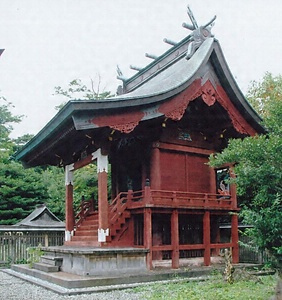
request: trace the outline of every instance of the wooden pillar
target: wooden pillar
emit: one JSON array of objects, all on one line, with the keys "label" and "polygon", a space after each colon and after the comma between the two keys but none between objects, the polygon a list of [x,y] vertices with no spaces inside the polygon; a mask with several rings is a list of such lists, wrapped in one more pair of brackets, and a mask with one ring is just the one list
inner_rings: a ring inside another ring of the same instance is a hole
[{"label": "wooden pillar", "polygon": [[147,267],[150,271],[152,268],[152,213],[150,208],[145,208],[144,215],[144,245],[149,251],[147,255]]},{"label": "wooden pillar", "polygon": [[215,194],[219,193],[217,192],[216,181],[216,171],[215,169],[210,167],[209,169],[210,171],[210,192]]},{"label": "wooden pillar", "polygon": [[97,162],[98,184],[98,225],[98,242],[106,242],[106,237],[109,236],[109,231],[108,208],[108,195],[107,188],[108,166],[108,159],[107,155],[102,154],[100,149],[99,148],[96,152],[97,158]]},{"label": "wooden pillar", "polygon": [[151,188],[154,189],[158,190],[161,189],[161,181],[160,162],[160,150],[161,149],[157,148],[157,142],[155,146],[152,150],[151,163],[151,174],[150,176]]},{"label": "wooden pillar", "polygon": [[238,242],[239,238],[238,229],[238,216],[237,214],[233,214],[231,218],[231,233],[232,247],[233,245],[232,252],[232,262],[236,264],[239,263],[239,246]]},{"label": "wooden pillar", "polygon": [[174,269],[178,269],[179,267],[179,227],[178,216],[178,212],[175,208],[175,210],[173,210],[171,217],[171,235],[172,253],[172,268]]},{"label": "wooden pillar", "polygon": [[204,213],[203,222],[203,232],[204,250],[204,264],[205,266],[209,266],[210,264],[210,243],[210,213],[211,212],[207,211]]},{"label": "wooden pillar", "polygon": [[73,170],[74,168],[72,163],[71,165],[67,165],[65,168],[65,181],[66,191],[65,212],[66,223],[65,234],[65,241],[70,241],[74,233],[74,226],[75,222],[74,218],[73,199]]}]

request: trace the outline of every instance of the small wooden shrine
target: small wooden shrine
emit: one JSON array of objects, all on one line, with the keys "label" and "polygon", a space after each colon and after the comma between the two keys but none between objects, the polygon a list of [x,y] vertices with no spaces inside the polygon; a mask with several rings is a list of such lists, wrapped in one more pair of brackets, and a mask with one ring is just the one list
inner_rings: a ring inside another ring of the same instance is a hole
[{"label": "small wooden shrine", "polygon": [[[212,257],[218,255],[221,248],[232,248],[233,263],[238,263],[238,209],[235,186],[229,185],[226,179],[233,175],[231,166],[214,169],[208,166],[209,156],[225,148],[229,138],[242,138],[263,132],[259,117],[247,102],[237,85],[227,65],[219,43],[210,32],[215,17],[206,26],[198,26],[189,8],[188,13],[193,25],[183,23],[192,33],[178,43],[165,40],[173,46],[161,56],[154,58],[152,62],[129,79],[124,78],[119,69],[119,77],[123,82],[123,86],[119,87],[117,96],[110,99],[86,101],[71,101],[17,154],[17,158],[27,167],[50,165],[65,167],[66,201],[66,234],[65,247],[109,250],[116,249],[146,250],[146,268],[151,269],[156,261],[171,261],[171,268],[179,268],[182,259],[202,256],[204,265],[210,265]],[[98,182],[98,208],[90,201],[83,201],[80,212],[75,218],[73,207],[73,172],[93,162],[97,162]],[[231,224],[231,236],[222,238],[220,230],[221,224]],[[111,195],[107,195],[108,175],[111,181]]]}]

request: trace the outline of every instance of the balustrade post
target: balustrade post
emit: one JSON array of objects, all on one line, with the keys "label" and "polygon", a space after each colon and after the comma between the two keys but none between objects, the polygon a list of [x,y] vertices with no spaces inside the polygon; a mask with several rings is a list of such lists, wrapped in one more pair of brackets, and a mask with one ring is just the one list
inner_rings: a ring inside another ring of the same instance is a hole
[{"label": "balustrade post", "polygon": [[131,202],[133,197],[133,190],[131,189],[129,190],[128,191],[127,199],[127,203],[129,206]]}]

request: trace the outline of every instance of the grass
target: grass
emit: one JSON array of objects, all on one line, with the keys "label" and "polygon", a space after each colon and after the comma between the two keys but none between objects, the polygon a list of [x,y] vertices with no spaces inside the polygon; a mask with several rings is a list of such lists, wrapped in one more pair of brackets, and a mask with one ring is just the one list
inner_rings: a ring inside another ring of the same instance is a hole
[{"label": "grass", "polygon": [[275,288],[278,276],[272,275],[270,276],[263,276],[248,280],[244,279],[236,281],[233,284],[229,284],[223,281],[222,276],[214,276],[205,281],[195,282],[165,283],[167,284],[157,283],[146,287],[136,288],[135,291],[144,294],[144,299],[151,300],[167,299],[172,300],[230,300],[262,300],[269,299],[275,292]]}]

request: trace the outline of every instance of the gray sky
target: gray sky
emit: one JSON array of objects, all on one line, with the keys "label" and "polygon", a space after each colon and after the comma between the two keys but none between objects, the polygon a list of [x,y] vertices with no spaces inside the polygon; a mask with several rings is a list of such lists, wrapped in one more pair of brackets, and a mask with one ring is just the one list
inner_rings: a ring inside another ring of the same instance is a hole
[{"label": "gray sky", "polygon": [[269,71],[275,75],[282,74],[282,39],[281,35],[282,23],[282,0],[239,0],[233,1],[219,0],[41,0],[0,0],[0,48],[6,48],[0,59],[0,93],[16,106],[12,113],[25,115],[23,122],[15,128],[13,136],[29,133],[36,134],[56,113],[54,107],[67,99],[53,95],[55,86],[66,86],[72,79],[79,78],[90,85],[90,78],[97,81],[97,74],[101,75],[101,85],[107,90],[115,91],[120,82],[116,78],[116,65],[119,65],[125,76],[129,77],[135,73],[128,68],[130,64],[144,67],[151,61],[143,55],[148,52],[159,56],[170,47],[162,41],[165,37],[178,42],[191,32],[181,27],[182,22],[190,22],[186,12],[187,3],[189,4],[199,25],[206,24],[214,15],[218,15],[212,31],[219,41],[230,69],[240,88],[245,92],[251,80],[260,80],[265,72]]}]

